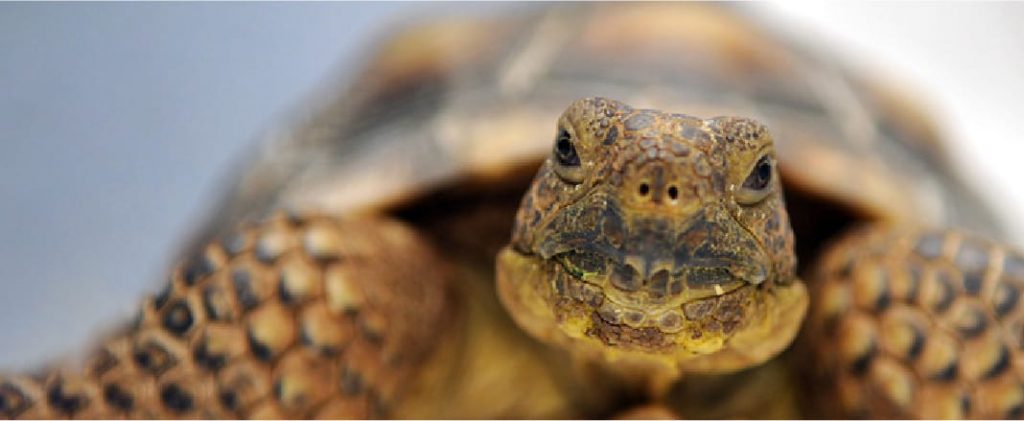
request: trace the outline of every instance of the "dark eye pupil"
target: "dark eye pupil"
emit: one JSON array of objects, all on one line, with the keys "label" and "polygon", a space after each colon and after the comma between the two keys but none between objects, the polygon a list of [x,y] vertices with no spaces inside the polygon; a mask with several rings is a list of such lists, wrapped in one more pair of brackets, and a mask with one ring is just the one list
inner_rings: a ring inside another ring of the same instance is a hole
[{"label": "dark eye pupil", "polygon": [[556,146],[559,154],[562,155],[567,155],[571,153],[573,148],[571,142],[564,137],[559,138]]},{"label": "dark eye pupil", "polygon": [[770,180],[771,174],[771,165],[766,160],[762,160],[758,165],[757,172],[758,181],[764,184],[767,184],[767,181]]},{"label": "dark eye pupil", "polygon": [[579,158],[571,140],[569,133],[564,129],[559,132],[555,147],[556,157],[559,163],[564,166],[576,166],[580,165]]},{"label": "dark eye pupil", "polygon": [[744,183],[745,188],[756,190],[762,190],[768,186],[771,180],[772,174],[772,165],[770,161],[767,157],[762,157],[758,162],[755,168]]}]

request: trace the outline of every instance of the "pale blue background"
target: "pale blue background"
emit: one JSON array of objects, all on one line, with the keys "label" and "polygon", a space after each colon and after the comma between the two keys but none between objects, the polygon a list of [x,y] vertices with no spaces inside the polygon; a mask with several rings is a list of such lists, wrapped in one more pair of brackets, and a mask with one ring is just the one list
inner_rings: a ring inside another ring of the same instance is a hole
[{"label": "pale blue background", "polygon": [[[133,314],[139,296],[158,287],[170,257],[204,211],[234,162],[268,129],[280,126],[306,99],[358,67],[376,35],[385,33],[397,19],[428,14],[505,9],[518,6],[486,4],[238,3],[126,3],[24,4],[2,3],[0,11],[0,369],[40,362],[83,344],[100,327]],[[976,176],[994,197],[1007,202],[1005,214],[1024,209],[1024,188],[1012,183],[1022,155],[1021,75],[1022,7],[1017,5],[844,5],[759,6],[807,25],[789,27],[799,32],[827,34],[873,67],[896,68],[936,100],[936,112],[965,117],[943,121],[950,131],[997,145],[970,149],[962,160],[979,167]]]},{"label": "pale blue background", "polygon": [[368,44],[402,18],[434,13],[509,8],[499,5],[377,3],[136,3],[4,4],[0,4],[0,350],[0,367],[38,361],[79,343],[103,324],[131,315],[141,294],[157,286],[179,241],[183,241],[236,160],[268,129],[276,127],[318,89],[355,70],[372,46]]}]

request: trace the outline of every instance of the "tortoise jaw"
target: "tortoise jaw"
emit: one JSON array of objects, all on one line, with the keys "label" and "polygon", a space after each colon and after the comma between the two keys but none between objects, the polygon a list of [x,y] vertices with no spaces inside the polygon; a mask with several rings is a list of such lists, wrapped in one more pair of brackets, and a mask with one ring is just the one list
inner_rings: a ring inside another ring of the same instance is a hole
[{"label": "tortoise jaw", "polygon": [[616,302],[609,298],[603,301],[600,306],[592,311],[591,324],[581,332],[575,332],[597,340],[607,348],[648,355],[666,355],[681,359],[712,354],[722,349],[730,336],[744,328],[756,316],[757,308],[748,304],[758,299],[757,295],[763,293],[757,287],[743,283],[735,283],[732,289],[712,296],[691,299],[680,304],[636,308]]},{"label": "tortoise jaw", "polygon": [[[629,307],[642,309],[683,304],[690,301],[724,294],[746,285],[775,284],[770,281],[778,277],[775,265],[756,237],[730,217],[724,207],[711,205],[690,215],[674,215],[622,217],[623,210],[612,201],[590,200],[563,209],[549,224],[541,229],[540,241],[521,248],[523,253],[548,263],[556,294],[562,281],[558,271],[599,288],[613,301]],[[578,223],[588,218],[594,220],[594,224]],[[588,213],[597,215],[574,218]]]},{"label": "tortoise jaw", "polygon": [[[681,345],[686,347],[686,342],[660,337],[677,335],[688,329],[687,336],[703,336],[721,329],[726,336],[745,323],[750,309],[760,302],[758,295],[769,285],[759,286],[730,274],[726,268],[701,266],[687,267],[670,275],[667,270],[658,270],[638,283],[631,283],[621,280],[623,269],[631,270],[632,265],[616,266],[604,277],[589,273],[579,273],[569,259],[560,259],[563,263],[549,262],[542,263],[544,276],[549,279],[549,303],[557,314],[561,312],[573,313],[581,311],[592,313],[594,325],[613,325],[624,331],[654,329],[640,336],[648,338],[646,343],[634,346],[622,338],[615,340],[602,339],[608,346],[631,348],[652,352],[675,352],[670,348]],[[702,319],[715,316],[722,325],[703,326]],[[713,279],[701,278],[694,273],[715,272],[719,276]],[[601,332],[585,330],[584,334],[592,336]],[[695,349],[694,352],[701,353],[707,350]],[[701,282],[690,282],[699,278]]]},{"label": "tortoise jaw", "polygon": [[727,348],[730,339],[752,325],[758,325],[765,321],[774,304],[769,297],[775,287],[776,267],[756,236],[738,223],[721,203],[710,203],[689,213],[661,214],[628,211],[615,201],[604,198],[578,201],[560,209],[546,225],[541,225],[536,243],[521,247],[520,258],[534,262],[538,300],[551,311],[547,323],[556,325],[562,334],[607,353],[665,360],[674,365],[712,355]]},{"label": "tortoise jaw", "polygon": [[546,260],[551,267],[552,287],[555,294],[564,295],[569,292],[566,286],[576,284],[599,289],[604,297],[623,306],[649,311],[659,312],[665,309],[708,297],[724,295],[744,286],[762,284],[768,276],[765,266],[746,262],[718,261],[696,261],[684,260],[681,265],[654,260],[642,255],[610,256],[595,250],[584,249],[562,253]]},{"label": "tortoise jaw", "polygon": [[737,279],[719,293],[640,306],[628,301],[624,302],[614,289],[601,287],[569,273],[563,265],[505,247],[498,256],[497,275],[499,298],[516,323],[535,338],[594,359],[611,363],[626,361],[659,370],[669,367],[672,372],[690,371],[729,372],[760,363],[775,355],[792,342],[806,309],[806,292],[801,282],[792,282],[785,285],[769,282],[756,285]]}]

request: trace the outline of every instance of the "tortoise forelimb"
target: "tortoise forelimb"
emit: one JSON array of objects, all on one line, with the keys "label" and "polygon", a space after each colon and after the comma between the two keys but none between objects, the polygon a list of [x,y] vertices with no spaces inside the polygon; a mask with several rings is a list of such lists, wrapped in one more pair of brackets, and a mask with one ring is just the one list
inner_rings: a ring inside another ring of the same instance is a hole
[{"label": "tortoise forelimb", "polygon": [[838,416],[934,418],[1018,418],[1024,415],[1024,396],[1021,337],[1024,320],[1024,307],[1019,304],[1024,281],[1024,256],[1007,245],[956,229],[894,229],[880,224],[855,229],[828,248],[811,273],[812,305],[804,337],[813,361],[815,390],[823,390],[824,410]]}]

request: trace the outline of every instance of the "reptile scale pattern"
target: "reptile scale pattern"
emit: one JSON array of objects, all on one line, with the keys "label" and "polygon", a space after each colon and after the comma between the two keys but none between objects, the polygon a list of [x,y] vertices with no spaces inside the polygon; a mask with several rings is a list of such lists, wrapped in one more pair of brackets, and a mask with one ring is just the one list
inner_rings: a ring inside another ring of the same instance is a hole
[{"label": "reptile scale pattern", "polygon": [[1024,285],[1024,258],[1021,254],[969,234],[955,231],[900,232],[876,227],[862,229],[846,237],[828,251],[815,278],[807,340],[818,361],[818,380],[831,387],[833,393],[825,406],[835,416],[865,416],[875,418],[1020,418],[1024,413],[1024,306],[1019,302]]},{"label": "reptile scale pattern", "polygon": [[363,418],[387,416],[388,408],[432,348],[449,308],[446,285],[430,248],[402,223],[380,218],[346,222],[322,216],[296,217],[279,213],[260,224],[247,227],[230,238],[209,245],[202,254],[176,269],[163,291],[146,301],[136,323],[103,344],[81,369],[59,367],[34,376],[0,376],[0,418]]}]

